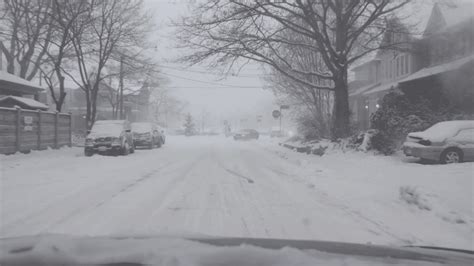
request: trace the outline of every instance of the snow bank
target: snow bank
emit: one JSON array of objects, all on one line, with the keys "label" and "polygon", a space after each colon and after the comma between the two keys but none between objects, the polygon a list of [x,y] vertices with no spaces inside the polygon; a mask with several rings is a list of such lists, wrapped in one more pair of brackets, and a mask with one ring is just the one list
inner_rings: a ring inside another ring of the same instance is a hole
[{"label": "snow bank", "polygon": [[331,148],[321,157],[299,153],[267,143],[262,145],[266,149],[281,158],[299,167],[299,169],[292,171],[290,175],[316,193],[323,196],[327,202],[345,210],[352,216],[368,221],[385,232],[397,237],[406,244],[418,244],[461,248],[474,250],[474,200],[473,196],[474,186],[472,173],[474,173],[474,163],[466,163],[450,165],[423,165],[399,153],[393,156],[378,156],[374,154],[351,151],[345,152],[341,150]]}]

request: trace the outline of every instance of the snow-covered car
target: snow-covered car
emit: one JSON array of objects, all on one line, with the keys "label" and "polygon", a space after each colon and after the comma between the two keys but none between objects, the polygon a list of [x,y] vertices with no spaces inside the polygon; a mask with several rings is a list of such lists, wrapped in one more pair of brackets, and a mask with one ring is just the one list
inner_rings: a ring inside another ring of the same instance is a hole
[{"label": "snow-covered car", "polygon": [[124,236],[96,237],[86,237],[62,235],[41,235],[0,239],[0,265],[173,265],[177,266],[192,265],[237,265],[241,266],[258,265],[264,266],[277,265],[325,265],[330,266],[349,265],[412,266],[418,265],[431,266],[441,265],[450,266],[466,266],[471,265],[474,258],[472,251],[434,247],[421,247],[413,246],[403,247],[366,244],[304,240],[252,238],[216,238],[210,237],[192,238],[168,236],[164,237]]},{"label": "snow-covered car", "polygon": [[233,137],[235,141],[236,140],[245,140],[258,139],[259,137],[259,132],[253,129],[244,129],[235,133]]},{"label": "snow-covered car", "polygon": [[135,122],[131,124],[133,136],[134,143],[134,147],[141,146],[145,146],[149,149],[156,147],[160,148],[162,146],[164,139],[163,141],[162,133],[158,127],[154,124],[149,122]]},{"label": "snow-covered car", "polygon": [[103,120],[99,121],[96,121],[86,137],[84,152],[85,156],[91,156],[96,153],[104,154],[109,153],[116,155],[120,154],[127,155],[134,152],[133,137],[131,131],[131,126],[129,122],[125,120]]},{"label": "snow-covered car", "polygon": [[474,120],[462,120],[460,121],[445,121],[436,124],[422,132],[415,132],[409,133],[403,147],[405,155],[432,161],[438,161],[441,163],[457,163],[465,161],[470,161],[474,160]]}]

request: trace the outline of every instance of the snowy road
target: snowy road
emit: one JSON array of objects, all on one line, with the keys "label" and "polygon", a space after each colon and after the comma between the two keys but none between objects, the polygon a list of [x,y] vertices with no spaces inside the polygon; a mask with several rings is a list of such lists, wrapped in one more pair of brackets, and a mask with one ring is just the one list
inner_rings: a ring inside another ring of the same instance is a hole
[{"label": "snowy road", "polygon": [[[79,148],[40,152],[25,155],[3,156],[1,173],[0,236],[28,235],[48,232],[78,235],[100,235],[201,234],[217,236],[236,236],[326,240],[386,244],[428,244],[472,248],[472,213],[467,213],[462,224],[449,223],[434,215],[429,217],[397,202],[397,196],[385,205],[365,203],[357,205],[360,196],[354,195],[354,204],[343,194],[355,192],[347,184],[328,181],[328,175],[337,174],[337,169],[329,169],[318,165],[310,167],[286,158],[272,149],[270,144],[263,142],[237,142],[221,137],[169,137],[168,143],[161,149],[141,150],[127,157],[97,156],[85,158]],[[446,226],[446,234],[431,236]],[[308,176],[313,176],[316,182],[307,182]],[[463,165],[466,172],[472,165]],[[396,186],[394,194],[399,193]]]}]

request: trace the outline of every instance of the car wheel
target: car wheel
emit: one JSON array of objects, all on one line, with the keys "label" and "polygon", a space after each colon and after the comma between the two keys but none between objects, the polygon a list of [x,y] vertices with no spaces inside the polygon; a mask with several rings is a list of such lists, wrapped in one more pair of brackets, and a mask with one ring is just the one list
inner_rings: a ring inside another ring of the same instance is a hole
[{"label": "car wheel", "polygon": [[161,138],[157,143],[157,148],[161,148],[162,144]]},{"label": "car wheel", "polygon": [[92,151],[86,150],[85,149],[84,154],[86,157],[90,157],[93,156],[94,152]]},{"label": "car wheel", "polygon": [[125,142],[123,147],[122,150],[122,155],[128,155],[130,152],[130,147],[128,143],[129,142]]},{"label": "car wheel", "polygon": [[136,144],[133,144],[130,149],[130,153],[134,153],[136,148],[135,145]]},{"label": "car wheel", "polygon": [[459,163],[463,161],[463,154],[461,150],[456,148],[448,148],[441,154],[440,161],[441,163],[446,164]]}]

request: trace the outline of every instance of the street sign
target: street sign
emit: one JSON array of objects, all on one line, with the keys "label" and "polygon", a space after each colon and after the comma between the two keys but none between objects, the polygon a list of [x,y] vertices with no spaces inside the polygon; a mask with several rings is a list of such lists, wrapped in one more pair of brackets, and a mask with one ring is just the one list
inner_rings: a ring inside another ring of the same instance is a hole
[{"label": "street sign", "polygon": [[281,110],[285,109],[289,109],[291,107],[288,105],[281,105],[280,108]]},{"label": "street sign", "polygon": [[275,110],[272,112],[272,116],[276,119],[280,117],[281,115],[280,111],[279,110]]},{"label": "street sign", "polygon": [[33,127],[31,126],[24,126],[24,131],[32,131],[33,129]]}]

